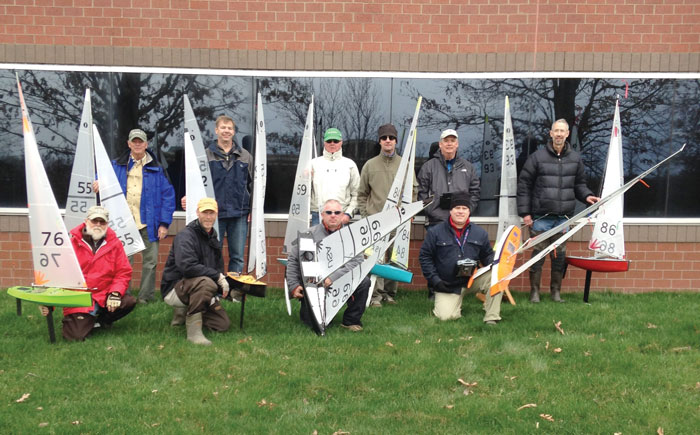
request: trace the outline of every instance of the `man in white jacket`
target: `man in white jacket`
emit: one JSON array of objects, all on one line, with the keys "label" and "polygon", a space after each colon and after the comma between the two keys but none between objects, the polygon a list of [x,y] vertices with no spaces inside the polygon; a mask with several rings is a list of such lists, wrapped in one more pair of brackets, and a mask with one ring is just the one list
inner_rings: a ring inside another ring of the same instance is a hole
[{"label": "man in white jacket", "polygon": [[348,158],[342,156],[342,133],[336,128],[328,128],[324,134],[324,150],[323,155],[311,160],[312,176],[311,207],[312,217],[312,225],[317,225],[319,221],[319,211],[327,200],[336,199],[341,205],[343,211],[342,224],[347,224],[352,217],[357,206],[357,197],[360,180],[360,175],[355,162]]}]

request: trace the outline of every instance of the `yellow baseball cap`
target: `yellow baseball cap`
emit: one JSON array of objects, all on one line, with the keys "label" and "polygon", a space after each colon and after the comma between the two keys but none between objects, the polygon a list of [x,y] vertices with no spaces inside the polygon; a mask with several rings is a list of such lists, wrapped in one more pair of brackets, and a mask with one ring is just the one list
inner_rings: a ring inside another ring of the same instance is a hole
[{"label": "yellow baseball cap", "polygon": [[201,199],[200,199],[197,206],[197,211],[202,212],[208,210],[218,212],[218,206],[216,200],[212,198],[208,198],[206,197]]}]

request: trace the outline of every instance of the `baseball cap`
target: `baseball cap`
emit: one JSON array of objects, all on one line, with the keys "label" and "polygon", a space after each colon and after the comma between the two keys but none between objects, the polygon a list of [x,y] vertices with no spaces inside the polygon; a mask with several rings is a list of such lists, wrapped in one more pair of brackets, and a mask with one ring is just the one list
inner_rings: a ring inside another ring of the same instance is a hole
[{"label": "baseball cap", "polygon": [[457,132],[453,129],[447,129],[441,132],[440,139],[443,139],[449,136],[453,136],[456,138],[458,138],[458,136]]},{"label": "baseball cap", "polygon": [[201,199],[200,199],[197,205],[197,209],[200,213],[201,212],[208,210],[218,212],[218,206],[216,200],[212,198],[208,198],[206,197]]},{"label": "baseball cap", "polygon": [[342,133],[336,128],[330,128],[325,131],[324,136],[324,142],[331,140],[337,140],[341,141],[342,139]]},{"label": "baseball cap", "polygon": [[139,129],[132,129],[129,133],[128,140],[131,141],[136,138],[138,138],[145,142],[147,142],[147,136],[145,132],[143,130]]},{"label": "baseball cap", "polygon": [[108,222],[109,220],[109,211],[102,206],[97,205],[89,208],[87,214],[87,219],[92,220],[98,218],[100,218]]}]

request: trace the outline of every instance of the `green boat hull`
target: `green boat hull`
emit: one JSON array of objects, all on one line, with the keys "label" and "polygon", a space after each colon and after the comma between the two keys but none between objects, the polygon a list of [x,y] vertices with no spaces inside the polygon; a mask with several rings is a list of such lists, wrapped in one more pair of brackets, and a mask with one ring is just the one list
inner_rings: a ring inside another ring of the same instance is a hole
[{"label": "green boat hull", "polygon": [[18,299],[43,305],[58,307],[88,307],[92,305],[91,293],[86,291],[77,291],[51,287],[44,288],[40,287],[16,286],[8,289],[8,294]]}]

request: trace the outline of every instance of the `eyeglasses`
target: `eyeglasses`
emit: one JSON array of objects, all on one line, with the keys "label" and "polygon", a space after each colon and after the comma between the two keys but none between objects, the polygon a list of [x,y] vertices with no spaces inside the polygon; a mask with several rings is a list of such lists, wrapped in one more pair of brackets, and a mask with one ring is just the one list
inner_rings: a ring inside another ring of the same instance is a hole
[{"label": "eyeglasses", "polygon": [[344,212],[340,211],[333,211],[327,210],[323,212],[327,215],[339,215]]},{"label": "eyeglasses", "polygon": [[333,139],[331,140],[326,140],[325,142],[327,143],[336,144],[340,142],[341,141]]},{"label": "eyeglasses", "polygon": [[90,222],[94,225],[106,225],[107,223],[105,220],[98,218],[94,219],[91,219]]},{"label": "eyeglasses", "polygon": [[380,140],[384,141],[387,140],[396,140],[396,137],[394,136],[384,136],[380,137]]}]

